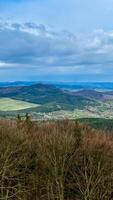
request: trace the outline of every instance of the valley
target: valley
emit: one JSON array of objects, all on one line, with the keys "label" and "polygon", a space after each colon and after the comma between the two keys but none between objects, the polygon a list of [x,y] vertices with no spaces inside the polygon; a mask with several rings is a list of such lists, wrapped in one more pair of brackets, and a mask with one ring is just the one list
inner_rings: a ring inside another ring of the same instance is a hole
[{"label": "valley", "polygon": [[15,119],[19,113],[22,116],[24,116],[26,112],[30,114],[33,120],[47,120],[68,119],[72,119],[93,118],[98,118],[113,119],[113,94],[112,90],[107,90],[103,88],[103,90],[93,89],[85,89],[80,87],[77,91],[68,89],[62,89],[56,86],[48,84],[43,84],[39,83],[34,85],[27,85],[21,86],[23,85],[12,86],[0,87],[0,117],[11,118]]}]

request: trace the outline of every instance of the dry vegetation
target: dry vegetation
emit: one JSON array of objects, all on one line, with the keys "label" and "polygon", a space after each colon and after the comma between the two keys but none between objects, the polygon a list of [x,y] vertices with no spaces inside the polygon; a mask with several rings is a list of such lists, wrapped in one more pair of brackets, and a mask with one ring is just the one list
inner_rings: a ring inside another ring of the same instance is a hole
[{"label": "dry vegetation", "polygon": [[79,124],[76,122],[64,121],[37,123],[39,124],[32,123],[29,119],[22,121],[18,118],[17,122],[0,120],[0,199],[3,200],[113,200],[113,139],[112,134],[107,134],[90,128],[84,125]]}]

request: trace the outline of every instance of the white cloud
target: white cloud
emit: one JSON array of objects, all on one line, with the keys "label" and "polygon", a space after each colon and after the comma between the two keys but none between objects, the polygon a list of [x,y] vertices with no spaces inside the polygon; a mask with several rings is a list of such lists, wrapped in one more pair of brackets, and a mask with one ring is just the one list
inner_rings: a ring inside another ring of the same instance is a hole
[{"label": "white cloud", "polygon": [[0,68],[15,67],[17,65],[13,63],[8,63],[1,61],[0,62]]},{"label": "white cloud", "polygon": [[83,74],[94,74],[109,73],[113,71],[113,31],[106,32],[103,30],[97,30],[90,34],[84,35],[74,35],[68,31],[56,32],[51,28],[46,27],[43,25],[39,25],[29,22],[21,24],[19,23],[10,23],[6,22],[0,24],[0,68],[17,67],[21,70],[23,68],[33,68],[41,69],[42,74],[47,70],[51,73],[65,73],[69,74],[73,73],[78,74],[76,73]]}]

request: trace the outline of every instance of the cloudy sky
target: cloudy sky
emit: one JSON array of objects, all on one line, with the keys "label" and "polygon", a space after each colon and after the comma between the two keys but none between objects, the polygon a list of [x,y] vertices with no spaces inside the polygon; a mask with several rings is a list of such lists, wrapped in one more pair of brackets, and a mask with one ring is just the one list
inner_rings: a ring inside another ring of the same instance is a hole
[{"label": "cloudy sky", "polygon": [[113,0],[0,0],[0,81],[53,81],[64,81],[68,82],[75,81],[107,81],[113,82]]}]

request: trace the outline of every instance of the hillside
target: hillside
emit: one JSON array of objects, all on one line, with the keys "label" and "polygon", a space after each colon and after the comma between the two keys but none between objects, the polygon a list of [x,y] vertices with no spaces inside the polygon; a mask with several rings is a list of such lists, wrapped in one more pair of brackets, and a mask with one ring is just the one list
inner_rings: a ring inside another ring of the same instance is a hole
[{"label": "hillside", "polygon": [[88,103],[89,103],[90,105],[91,101],[84,97],[76,96],[72,94],[70,94],[60,89],[55,87],[56,86],[42,84],[39,84],[30,86],[10,87],[1,87],[0,90],[0,97],[6,97],[15,99],[20,100],[21,100],[33,103],[42,104],[52,103],[54,102],[58,104],[67,104],[72,105],[75,107],[81,106],[82,107]]},{"label": "hillside", "polygon": [[[62,119],[89,118],[113,118],[113,92],[111,91],[101,91],[85,89],[85,90],[74,91],[69,90],[65,90],[58,88],[53,85],[43,84],[38,84],[34,85],[22,86],[4,87],[0,87],[0,104],[1,102],[0,111],[0,116],[3,117],[8,117],[14,118],[19,114],[23,115],[26,113],[30,113],[30,114],[34,120],[41,119],[39,120],[48,119]],[[20,102],[21,106],[20,105],[18,106],[17,102]],[[12,105],[10,106],[11,101]],[[21,104],[24,103],[24,105]],[[4,99],[5,101],[2,100]],[[9,103],[8,101],[9,98]]]}]

